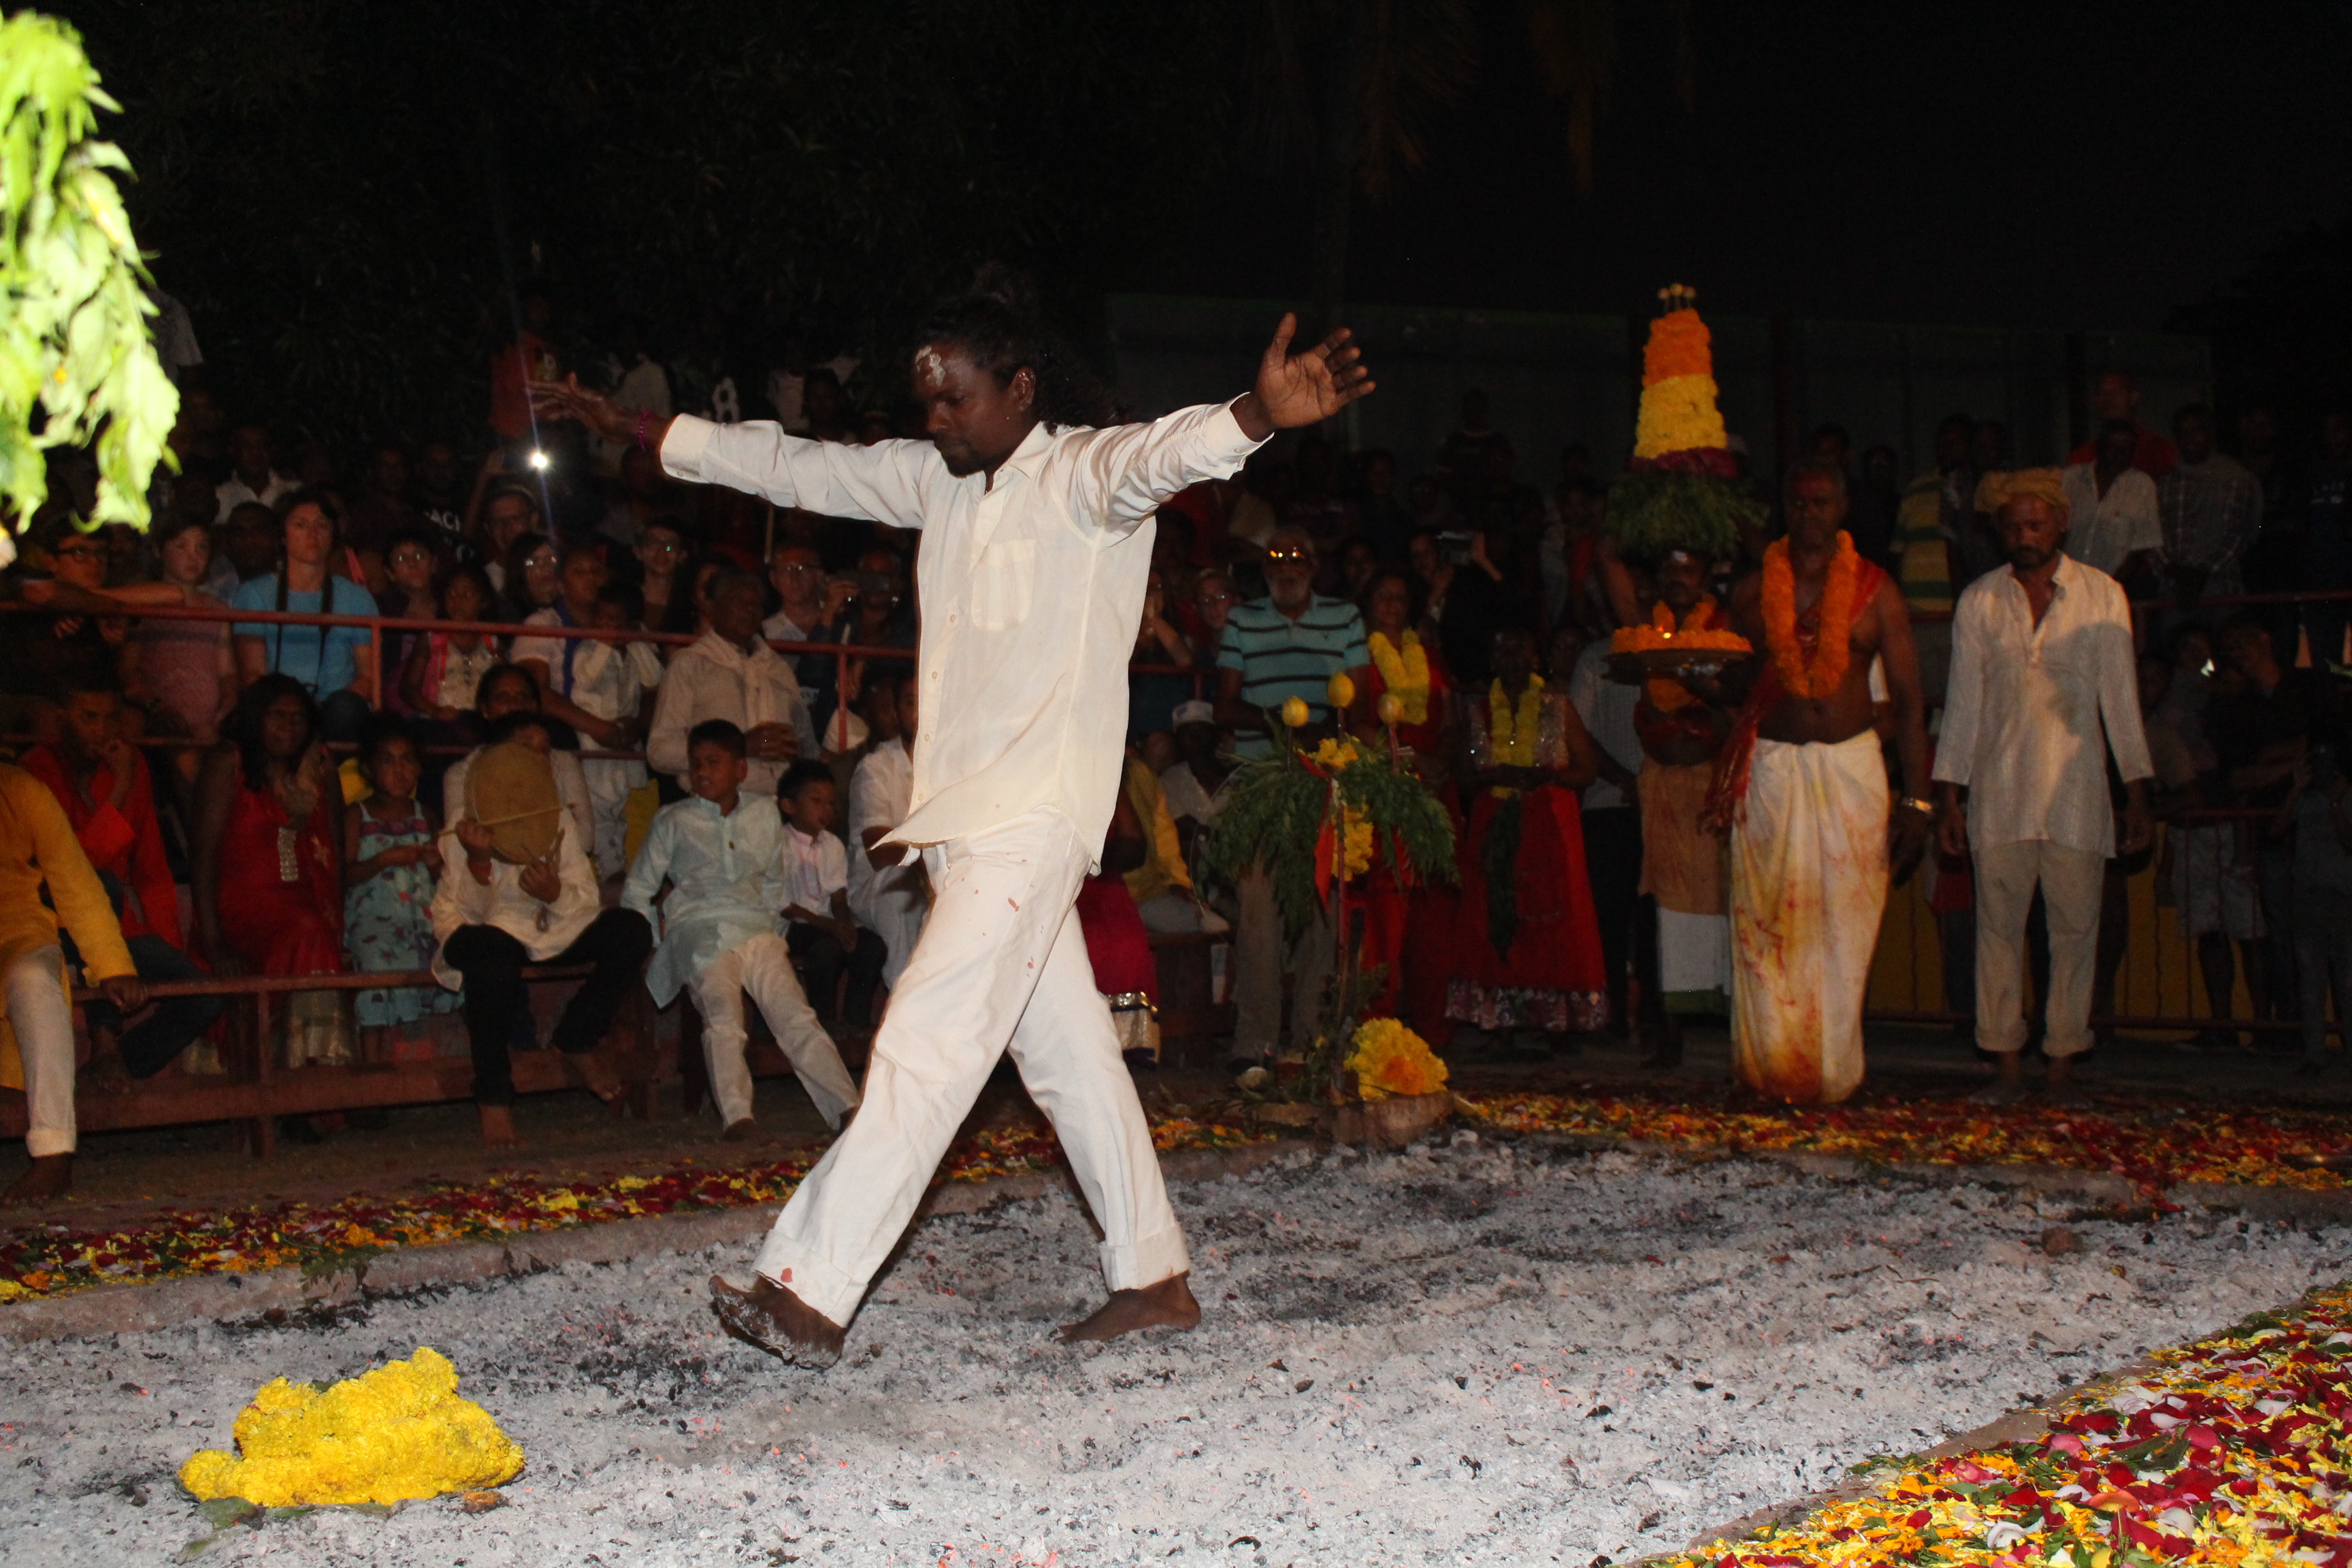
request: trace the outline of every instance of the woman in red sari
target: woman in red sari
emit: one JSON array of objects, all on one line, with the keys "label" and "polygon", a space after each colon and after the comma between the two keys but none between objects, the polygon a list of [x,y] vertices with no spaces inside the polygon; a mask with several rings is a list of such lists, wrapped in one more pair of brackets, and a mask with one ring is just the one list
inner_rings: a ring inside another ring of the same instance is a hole
[{"label": "woman in red sari", "polygon": [[[287,975],[344,972],[340,837],[341,784],[319,742],[319,709],[299,682],[280,673],[262,676],[246,688],[200,777],[192,881],[198,935],[216,973]],[[351,1060],[351,1043],[338,992],[292,994],[288,1004],[287,1066]]]},{"label": "woman in red sari", "polygon": [[1536,671],[1535,640],[1524,630],[1505,629],[1494,635],[1490,658],[1495,678],[1485,702],[1465,701],[1463,778],[1474,793],[1460,856],[1462,880],[1454,977],[1448,990],[1448,1016],[1493,1031],[1539,1032],[1555,1049],[1570,1044],[1564,1037],[1601,1028],[1607,1018],[1605,967],[1584,861],[1577,791],[1598,773],[1595,746],[1566,695],[1549,692]]},{"label": "woman in red sari", "polygon": [[[1398,746],[1410,752],[1412,768],[1447,806],[1459,841],[1463,826],[1450,772],[1456,743],[1454,737],[1454,684],[1439,650],[1420,641],[1414,580],[1405,572],[1383,569],[1371,577],[1360,605],[1367,628],[1371,676],[1350,712],[1349,726],[1362,742],[1384,752],[1389,738],[1377,715],[1381,696],[1394,694],[1403,709],[1394,728]],[[1445,1012],[1445,994],[1453,963],[1459,889],[1423,878],[1412,887],[1400,889],[1383,857],[1377,857],[1362,888],[1360,963],[1387,967],[1386,982],[1369,1005],[1370,1016],[1399,1016],[1434,1047],[1444,1045],[1452,1027]]]}]

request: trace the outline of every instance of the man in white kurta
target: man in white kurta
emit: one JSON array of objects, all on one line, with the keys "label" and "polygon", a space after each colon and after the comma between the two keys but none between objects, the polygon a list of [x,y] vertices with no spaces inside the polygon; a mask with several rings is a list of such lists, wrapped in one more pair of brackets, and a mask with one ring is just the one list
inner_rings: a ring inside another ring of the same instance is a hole
[{"label": "man in white kurta", "polygon": [[[723,721],[708,721],[689,742],[689,773],[696,793],[656,815],[623,889],[622,906],[657,922],[661,936],[645,980],[656,1005],[667,1007],[681,989],[689,990],[702,1020],[709,1079],[727,1138],[740,1140],[753,1131],[751,1076],[745,1059],[744,993],[749,991],[826,1124],[837,1130],[859,1096],[833,1040],[821,1026],[794,973],[778,914],[787,900],[781,852],[783,826],[776,800],[741,790],[747,765],[740,731]],[[655,900],[667,879],[672,889],[656,914]]]},{"label": "man in white kurta", "polygon": [[710,590],[712,629],[673,658],[660,683],[646,745],[647,766],[690,790],[688,775],[688,736],[696,724],[713,719],[734,723],[745,732],[751,751],[746,791],[772,797],[784,769],[797,757],[816,758],[820,744],[792,667],[760,638],[764,592],[748,573],[727,572],[714,579]]},{"label": "man in white kurta", "polygon": [[1934,775],[1938,786],[1938,831],[1948,854],[1972,850],[1976,875],[1976,1041],[2000,1063],[2000,1079],[1986,1097],[2009,1101],[2021,1093],[2021,1055],[2028,1034],[2023,1010],[2024,941],[2029,907],[2038,885],[2044,902],[2051,955],[2043,1045],[2053,1092],[2066,1084],[2071,1059],[2092,1046],[2089,1018],[2106,859],[2117,847],[2106,763],[2110,752],[2126,788],[2125,851],[2144,847],[2150,830],[2144,785],[2153,773],[2139,709],[2132,621],[2124,591],[2112,577],[2065,552],[2070,510],[2061,474],[2045,468],[1990,475],[1984,486],[2011,562],[1970,584],[1955,608],[1952,671]]},{"label": "man in white kurta", "polygon": [[[914,742],[910,815],[887,840],[919,850],[935,893],[932,912],[876,1037],[860,1113],[794,1194],[760,1254],[751,1288],[713,1279],[714,1304],[729,1331],[803,1364],[830,1365],[871,1279],[895,1246],[986,1077],[1008,1047],[1032,1095],[1050,1119],[1104,1236],[1098,1253],[1113,1298],[1066,1335],[1098,1339],[1149,1326],[1192,1327],[1200,1311],[1183,1280],[1190,1265],[1139,1100],[1094,976],[1072,904],[1109,826],[1122,767],[1129,659],[1143,604],[1157,504],[1192,482],[1232,476],[1273,430],[1325,419],[1371,386],[1343,333],[1293,358],[1287,321],[1261,363],[1256,389],[1229,405],[1188,408],[1148,423],[1087,429],[1047,337],[1008,304],[977,298],[947,306],[926,330],[912,371],[932,439],[850,447],[792,437],[772,424],[717,425],[687,416],[648,432],[674,478],[728,485],[818,513],[920,529],[919,728]],[[639,423],[570,384],[537,389],[542,410],[616,437]]]}]

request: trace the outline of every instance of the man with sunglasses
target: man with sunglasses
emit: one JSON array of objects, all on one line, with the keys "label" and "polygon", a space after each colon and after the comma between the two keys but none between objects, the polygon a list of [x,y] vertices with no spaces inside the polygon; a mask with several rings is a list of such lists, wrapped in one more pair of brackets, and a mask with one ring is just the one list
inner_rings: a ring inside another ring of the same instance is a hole
[{"label": "man with sunglasses", "polygon": [[[1236,752],[1244,757],[1273,756],[1279,741],[1278,710],[1293,696],[1306,701],[1313,727],[1336,726],[1343,717],[1329,705],[1328,682],[1334,674],[1347,673],[1360,693],[1371,690],[1368,637],[1355,605],[1313,593],[1318,558],[1307,533],[1286,526],[1268,537],[1264,564],[1268,596],[1232,607],[1220,647],[1217,719],[1236,734]],[[1295,971],[1292,1040],[1299,1047],[1311,1038],[1334,944],[1328,922],[1319,915],[1293,943],[1286,943],[1269,878],[1255,869],[1241,879],[1235,942],[1235,1058],[1251,1062],[1269,1060],[1277,1051],[1283,974]]]}]

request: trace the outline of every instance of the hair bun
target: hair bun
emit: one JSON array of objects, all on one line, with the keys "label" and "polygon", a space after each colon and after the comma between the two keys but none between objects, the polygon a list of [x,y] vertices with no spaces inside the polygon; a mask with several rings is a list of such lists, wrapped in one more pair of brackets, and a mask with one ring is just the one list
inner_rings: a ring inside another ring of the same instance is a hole
[{"label": "hair bun", "polygon": [[993,301],[1028,322],[1040,321],[1042,309],[1039,291],[1033,278],[998,260],[984,263],[975,273],[966,297]]}]

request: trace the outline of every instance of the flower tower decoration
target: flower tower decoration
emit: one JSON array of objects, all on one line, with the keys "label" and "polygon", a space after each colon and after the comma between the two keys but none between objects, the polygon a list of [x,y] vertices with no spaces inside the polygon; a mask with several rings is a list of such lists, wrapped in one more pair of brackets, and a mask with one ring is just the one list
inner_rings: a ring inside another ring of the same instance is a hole
[{"label": "flower tower decoration", "polygon": [[1768,512],[1739,472],[1718,406],[1709,331],[1696,310],[1696,290],[1676,283],[1658,291],[1662,308],[1647,340],[1634,448],[1625,472],[1611,488],[1607,531],[1621,558],[1651,563],[1672,552],[1685,552],[1710,562],[1736,554],[1744,531],[1760,527]]},{"label": "flower tower decoration", "polygon": [[[1363,1021],[1362,1016],[1382,976],[1359,968],[1360,889],[1349,890],[1381,860],[1402,886],[1428,879],[1455,881],[1454,827],[1444,805],[1400,756],[1393,731],[1402,710],[1391,692],[1378,705],[1379,721],[1389,731],[1385,747],[1371,747],[1343,732],[1323,736],[1310,748],[1299,734],[1310,722],[1310,704],[1296,695],[1266,716],[1268,731],[1280,737],[1276,756],[1244,763],[1233,776],[1203,855],[1210,868],[1231,881],[1255,867],[1267,874],[1289,938],[1296,939],[1319,911],[1329,918],[1337,948],[1334,973],[1320,1008],[1318,1034],[1297,1079],[1286,1079],[1256,1068],[1244,1075],[1244,1089],[1255,1096],[1297,1098],[1332,1104],[1426,1092],[1444,1082],[1445,1068],[1419,1037],[1391,1020]],[[1356,697],[1353,682],[1343,673],[1331,676],[1325,695],[1334,715],[1346,715]]]}]

